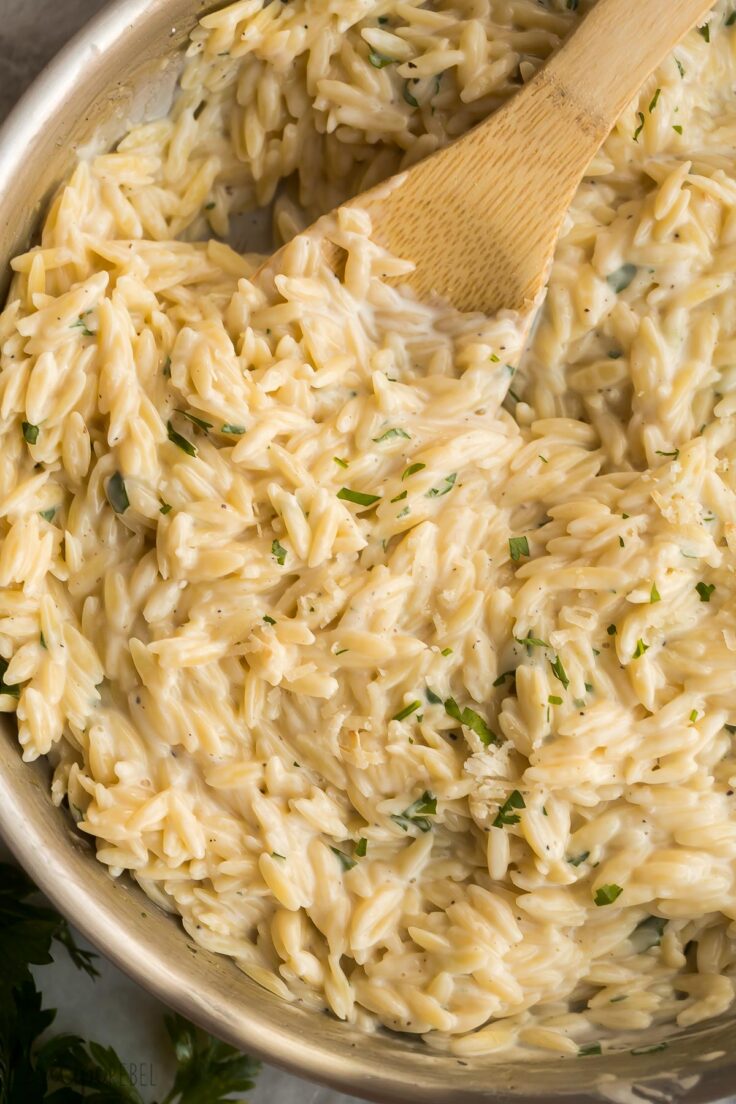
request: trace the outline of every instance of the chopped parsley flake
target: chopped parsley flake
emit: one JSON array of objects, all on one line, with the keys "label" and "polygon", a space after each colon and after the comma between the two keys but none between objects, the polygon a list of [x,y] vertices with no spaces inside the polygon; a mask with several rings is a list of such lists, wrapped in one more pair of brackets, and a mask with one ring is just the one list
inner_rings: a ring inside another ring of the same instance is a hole
[{"label": "chopped parsley flake", "polygon": [[526,536],[520,537],[513,537],[509,539],[509,551],[512,561],[517,562],[522,556],[527,557],[530,555],[528,540]]},{"label": "chopped parsley flake", "polygon": [[431,704],[442,704],[443,700],[440,696],[435,693],[431,688],[427,686],[425,691],[427,699]]},{"label": "chopped parsley flake", "polygon": [[71,324],[70,328],[80,328],[84,337],[91,337],[95,336],[94,332],[89,329],[84,319],[91,311],[87,311],[82,315],[80,315],[77,321]]},{"label": "chopped parsley flake", "polygon": [[629,287],[635,277],[637,270],[636,266],[630,263],[626,263],[613,272],[607,275],[606,280],[612,290],[618,293]]},{"label": "chopped parsley flake", "polygon": [[593,1043],[585,1046],[581,1046],[578,1051],[577,1057],[594,1056],[602,1055],[602,1048],[600,1043]]},{"label": "chopped parsley flake", "polygon": [[680,135],[684,134],[683,133],[683,127],[680,125],[673,125],[672,129]]},{"label": "chopped parsley flake", "polygon": [[374,68],[381,69],[395,62],[395,59],[383,55],[373,50],[371,50],[368,55],[368,59],[370,63]]},{"label": "chopped parsley flake", "polygon": [[712,594],[716,588],[714,584],[707,584],[702,581],[696,584],[695,588],[700,598],[701,602],[709,603]]},{"label": "chopped parsley flake", "polygon": [[541,639],[533,636],[528,636],[524,638],[516,638],[518,644],[527,646],[528,647],[549,647],[548,643]]},{"label": "chopped parsley flake", "polygon": [[698,712],[697,709],[693,709],[690,714],[689,717],[690,722],[694,722],[696,721],[698,716]]},{"label": "chopped parsley flake", "polygon": [[267,615],[263,615],[263,621],[268,624],[272,626],[276,624],[276,620],[270,616],[266,614]]},{"label": "chopped parsley flake", "polygon": [[130,504],[124,480],[120,472],[115,472],[108,481],[106,489],[106,495],[110,504],[115,512],[122,514],[127,510]]},{"label": "chopped parsley flake", "polygon": [[503,685],[503,684],[507,678],[514,678],[516,673],[515,671],[507,671],[503,673],[494,681],[493,686],[496,687]]},{"label": "chopped parsley flake", "polygon": [[40,516],[45,520],[50,523],[52,522],[56,513],[56,506],[48,509],[40,511]]},{"label": "chopped parsley flake", "polygon": [[160,499],[161,503],[160,512],[164,516],[171,512],[172,506],[168,503]]},{"label": "chopped parsley flake", "polygon": [[556,695],[548,695],[548,703],[554,705],[560,705],[563,703],[563,699]]},{"label": "chopped parsley flake", "polygon": [[599,907],[611,904],[620,896],[623,891],[623,887],[613,884],[608,884],[599,887],[594,896],[594,903]]},{"label": "chopped parsley flake", "polygon": [[649,104],[648,110],[650,114],[654,111],[657,105],[661,92],[661,88],[658,87],[655,92]]},{"label": "chopped parsley flake", "polygon": [[633,141],[638,142],[640,134],[644,126],[645,120],[644,114],[638,111],[637,116],[639,120],[639,123],[633,134]]},{"label": "chopped parsley flake", "polygon": [[685,75],[685,70],[682,64],[678,58],[674,58],[679,72],[682,79]]},{"label": "chopped parsley flake", "polygon": [[645,644],[640,637],[637,641],[637,645],[632,657],[634,659],[640,658],[649,649],[649,645]]},{"label": "chopped parsley flake", "polygon": [[333,460],[338,466],[346,470],[349,466],[348,462],[341,458],[334,455]]},{"label": "chopped parsley flake", "polygon": [[212,424],[192,413],[176,407],[176,412],[180,414],[187,419],[198,428],[205,432],[212,427]]},{"label": "chopped parsley flake", "polygon": [[193,457],[197,457],[197,447],[191,442],[176,431],[169,420],[167,426],[168,439],[183,451]]},{"label": "chopped parsley flake", "polygon": [[390,500],[391,504],[401,501],[407,498],[408,494],[408,490],[405,490]]},{"label": "chopped parsley flake", "polygon": [[500,808],[493,822],[493,827],[502,827],[505,825],[513,825],[519,822],[520,816],[512,810],[518,810],[526,808],[525,802],[521,794],[518,790],[514,790]]},{"label": "chopped parsley flake", "polygon": [[287,553],[287,550],[280,543],[277,538],[272,541],[271,551],[280,566],[284,565]]},{"label": "chopped parsley flake", "polygon": [[35,445],[38,439],[39,433],[39,427],[26,421],[22,421],[22,430],[23,436],[26,442],[31,445]]},{"label": "chopped parsley flake", "polygon": [[675,460],[679,458],[679,448],[672,451],[668,451],[656,450],[656,454],[664,457],[671,458]]},{"label": "chopped parsley flake", "polygon": [[171,374],[171,357],[166,357],[166,358],[162,367],[162,373],[165,378],[170,378]]},{"label": "chopped parsley flake", "polygon": [[334,846],[330,846],[330,849],[338,859],[344,871],[348,871],[356,866],[357,864],[355,860]]},{"label": "chopped parsley flake", "polygon": [[0,656],[0,694],[8,695],[19,699],[20,691],[20,687],[17,685],[6,684],[4,677],[9,665],[8,661]]},{"label": "chopped parsley flake", "polygon": [[656,583],[652,583],[650,594],[650,604],[656,603],[661,601],[661,597],[659,593],[657,588]]},{"label": "chopped parsley flake", "polygon": [[617,628],[615,624],[610,624],[607,629],[607,634],[610,636],[616,635],[617,631]]},{"label": "chopped parsley flake", "polygon": [[445,710],[448,715],[477,734],[485,747],[495,744],[499,744],[499,739],[486,722],[478,713],[469,707],[465,707],[461,710],[454,698],[448,698],[445,702]]},{"label": "chopped parsley flake", "polygon": [[437,798],[429,791],[425,791],[421,796],[400,814],[391,814],[391,819],[396,823],[406,832],[413,825],[423,832],[430,832],[432,825],[426,817],[436,815]]},{"label": "chopped parsley flake", "polygon": [[550,661],[550,665],[553,673],[556,679],[561,682],[564,688],[567,689],[569,685],[569,679],[565,671],[565,669],[559,656],[557,656],[554,662]]},{"label": "chopped parsley flake", "polygon": [[355,504],[367,507],[372,505],[380,500],[380,496],[357,491],[343,486],[337,494],[337,498],[342,500],[349,501]]},{"label": "chopped parsley flake", "polygon": [[725,25],[731,27],[736,21],[736,10],[733,10],[725,20]]},{"label": "chopped parsley flake", "polygon": [[271,852],[271,857],[277,859],[285,861],[285,855],[284,855],[275,851]]},{"label": "chopped parsley flake", "polygon": [[421,708],[421,701],[416,700],[403,708],[391,718],[395,721],[402,721]]},{"label": "chopped parsley flake", "polygon": [[447,648],[442,649],[441,654],[444,657],[446,657],[452,654],[453,654],[453,649],[449,647],[445,647]]},{"label": "chopped parsley flake", "polygon": [[697,28],[698,32],[705,41],[706,43],[710,44],[710,26],[708,22],[701,27]]},{"label": "chopped parsley flake", "polygon": [[244,426],[236,424],[226,423],[221,426],[220,433],[228,435],[236,435],[240,436],[246,433],[246,429]]},{"label": "chopped parsley flake", "polygon": [[403,92],[403,97],[406,103],[415,108],[416,108],[420,105],[409,89],[409,82],[408,80],[404,83]]},{"label": "chopped parsley flake", "polygon": [[367,852],[367,839],[362,837],[357,843],[354,850],[354,854],[359,857],[364,857]]},{"label": "chopped parsley flake", "polygon": [[438,487],[434,487],[426,492],[426,497],[432,498],[444,496],[446,494],[452,489],[455,484],[457,477],[457,473],[453,473],[444,478],[443,484]]},{"label": "chopped parsley flake", "polygon": [[404,430],[400,428],[393,427],[388,429],[378,437],[372,439],[376,443],[380,443],[386,440],[398,438],[411,439],[410,435]]},{"label": "chopped parsley flake", "polygon": [[589,858],[590,852],[588,851],[583,851],[578,855],[573,857],[567,858],[567,862],[571,865],[575,867],[579,866]]},{"label": "chopped parsley flake", "polygon": [[402,474],[401,479],[402,481],[426,468],[426,464],[418,462],[408,466]]}]

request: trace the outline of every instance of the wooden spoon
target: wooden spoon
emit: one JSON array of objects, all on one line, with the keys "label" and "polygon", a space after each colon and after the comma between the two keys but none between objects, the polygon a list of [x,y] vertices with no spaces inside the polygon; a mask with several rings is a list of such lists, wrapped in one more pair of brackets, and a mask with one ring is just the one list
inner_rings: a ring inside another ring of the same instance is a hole
[{"label": "wooden spoon", "polygon": [[[416,262],[415,271],[404,279],[421,298],[435,293],[462,311],[480,310],[490,315],[504,308],[531,317],[547,277],[560,227],[583,173],[625,106],[665,55],[712,5],[712,0],[599,0],[577,30],[528,85],[491,116],[460,139],[393,178],[349,201],[348,205],[367,209],[373,222],[373,238],[396,255]],[[264,266],[270,272],[278,271],[278,251]]]}]

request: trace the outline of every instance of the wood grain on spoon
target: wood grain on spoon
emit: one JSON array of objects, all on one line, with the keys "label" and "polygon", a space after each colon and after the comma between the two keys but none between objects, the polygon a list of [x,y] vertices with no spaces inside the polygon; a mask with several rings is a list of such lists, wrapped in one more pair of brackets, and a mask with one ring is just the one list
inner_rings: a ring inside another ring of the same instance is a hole
[{"label": "wood grain on spoon", "polygon": [[[373,238],[396,255],[416,262],[415,272],[405,279],[420,297],[436,293],[462,311],[480,310],[490,315],[503,308],[528,313],[545,285],[560,226],[584,172],[625,106],[664,57],[712,5],[712,0],[600,0],[576,31],[529,84],[488,119],[460,139],[396,177],[393,189],[384,183],[348,201],[370,212],[374,229]],[[273,272],[278,264],[278,253],[266,265]]]}]

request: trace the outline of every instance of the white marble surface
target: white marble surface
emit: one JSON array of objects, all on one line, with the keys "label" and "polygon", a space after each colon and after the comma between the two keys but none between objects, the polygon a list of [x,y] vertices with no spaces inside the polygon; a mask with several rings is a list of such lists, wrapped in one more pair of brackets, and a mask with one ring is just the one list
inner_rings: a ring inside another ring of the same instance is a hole
[{"label": "white marble surface", "polygon": [[[55,1030],[72,1032],[114,1047],[138,1084],[145,1101],[160,1100],[169,1088],[171,1065],[162,1016],[166,1009],[109,963],[100,961],[101,977],[94,982],[76,970],[60,947],[54,964],[37,970],[38,983],[44,994],[46,1006],[59,1008]],[[0,122],[43,66],[83,23],[103,7],[103,0],[0,0]],[[356,1099],[341,1095],[270,1068],[264,1067],[255,1090],[246,1097],[251,1104],[349,1104]],[[7,858],[0,844],[0,858]]]}]

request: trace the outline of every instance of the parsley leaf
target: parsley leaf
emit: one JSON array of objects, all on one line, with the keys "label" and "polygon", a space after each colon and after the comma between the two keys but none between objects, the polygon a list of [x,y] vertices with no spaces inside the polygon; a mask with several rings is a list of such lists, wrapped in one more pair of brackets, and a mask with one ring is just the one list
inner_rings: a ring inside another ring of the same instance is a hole
[{"label": "parsley leaf", "polygon": [[430,498],[441,497],[450,492],[455,484],[457,477],[457,473],[451,473],[450,475],[446,476],[442,484],[438,487],[434,487],[427,491],[425,496]]},{"label": "parsley leaf", "polygon": [[518,790],[514,790],[499,809],[496,817],[493,822],[493,827],[501,827],[505,825],[513,825],[519,822],[520,816],[512,810],[526,808],[525,802],[521,794]]},{"label": "parsley leaf", "polygon": [[354,854],[359,857],[364,857],[367,853],[367,848],[368,842],[366,838],[361,837],[357,843],[354,850]]},{"label": "parsley leaf", "polygon": [[22,431],[24,439],[28,444],[35,445],[38,439],[39,431],[39,427],[26,421],[22,421]]},{"label": "parsley leaf", "polygon": [[661,601],[661,597],[659,593],[655,582],[653,582],[650,593],[650,603],[652,604]]},{"label": "parsley leaf", "polygon": [[192,457],[196,457],[198,451],[196,446],[176,431],[170,421],[167,421],[167,429],[168,439],[183,451]]},{"label": "parsley leaf", "polygon": [[579,866],[589,858],[590,852],[588,851],[583,851],[578,855],[573,857],[567,858],[567,862],[571,865],[575,867]]},{"label": "parsley leaf", "polygon": [[397,721],[402,721],[421,708],[421,701],[416,700],[403,708],[392,717],[392,720]]},{"label": "parsley leaf", "polygon": [[565,669],[559,656],[556,657],[554,662],[550,661],[550,665],[553,673],[556,679],[561,682],[564,688],[567,689],[569,685],[569,679],[566,673]]},{"label": "parsley leaf", "polygon": [[599,887],[594,896],[594,903],[599,907],[611,904],[620,896],[623,891],[623,887],[613,884],[609,884]]},{"label": "parsley leaf", "polygon": [[527,557],[530,555],[528,539],[525,535],[521,537],[513,537],[509,539],[509,553],[512,560],[517,563],[522,556]]},{"label": "parsley leaf", "polygon": [[644,655],[648,649],[650,645],[645,644],[641,638],[637,640],[636,648],[632,656],[633,659],[637,659]]},{"label": "parsley leaf", "polygon": [[370,506],[379,501],[380,496],[357,491],[344,487],[337,493],[337,498],[342,500],[349,501],[355,504],[363,506]]},{"label": "parsley leaf", "polygon": [[330,849],[338,859],[344,871],[348,871],[357,865],[356,860],[352,858],[336,847],[330,845]]},{"label": "parsley leaf", "polygon": [[623,265],[617,270],[607,275],[606,279],[612,290],[618,293],[626,289],[632,282],[637,272],[637,267],[632,264],[628,263]]},{"label": "parsley leaf", "polygon": [[177,1070],[172,1091],[166,1099],[172,1100],[178,1097],[177,1104],[224,1104],[236,1093],[240,1093],[252,1088],[261,1064],[228,1044],[215,1039],[177,1014],[165,1016],[166,1029],[173,1045],[177,1061]]},{"label": "parsley leaf", "polygon": [[119,471],[117,471],[109,478],[106,488],[106,495],[109,502],[115,512],[121,514],[129,508],[130,504],[124,480]]},{"label": "parsley leaf", "polygon": [[425,833],[430,831],[432,827],[431,823],[426,817],[436,815],[437,798],[429,791],[425,791],[421,796],[400,814],[391,814],[391,819],[401,827],[406,833],[413,824],[421,831]]},{"label": "parsley leaf", "polygon": [[284,565],[287,553],[287,551],[280,543],[277,539],[273,539],[271,548],[272,554],[275,558],[280,566]]},{"label": "parsley leaf", "polygon": [[176,412],[180,414],[198,428],[205,432],[212,427],[212,424],[192,413],[176,407]]},{"label": "parsley leaf", "polygon": [[411,439],[409,434],[404,429],[392,427],[388,429],[378,437],[372,439],[374,443],[380,443],[386,440],[397,438]]},{"label": "parsley leaf", "polygon": [[473,709],[466,707],[461,710],[454,698],[448,698],[445,702],[445,710],[448,715],[477,734],[485,747],[500,743],[498,736],[492,731],[485,720]]},{"label": "parsley leaf", "polygon": [[709,603],[712,594],[716,588],[714,584],[707,584],[702,581],[696,584],[695,589],[699,595],[701,602]]}]

